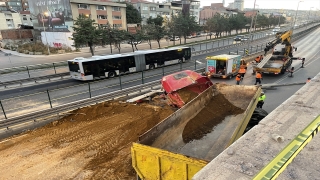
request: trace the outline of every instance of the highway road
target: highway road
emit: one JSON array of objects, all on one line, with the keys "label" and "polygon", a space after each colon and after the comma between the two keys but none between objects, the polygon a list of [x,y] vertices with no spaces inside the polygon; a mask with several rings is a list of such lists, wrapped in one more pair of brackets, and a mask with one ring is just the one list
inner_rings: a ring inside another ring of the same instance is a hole
[{"label": "highway road", "polygon": [[[306,58],[306,68],[297,70],[293,78],[287,78],[286,75],[264,75],[263,83],[285,83],[290,82],[305,81],[308,76],[314,77],[318,72],[316,68],[319,62],[313,57],[317,57],[317,50],[318,46],[314,40],[319,34],[319,28],[308,36],[294,43],[298,50],[294,55]],[[6,111],[6,109],[13,109],[16,111],[22,107],[28,107],[32,105],[32,109],[36,109],[40,107],[49,108],[47,93],[42,91],[50,88],[54,89],[63,86],[57,82],[50,85],[46,84],[24,88],[1,92],[0,97],[17,96],[25,93],[30,95],[30,92],[39,92],[43,92],[34,96],[30,96],[22,99],[18,98],[2,101]],[[88,92],[88,85],[83,86],[76,86],[68,89],[56,90],[50,91],[50,95],[53,100],[53,105],[60,105],[68,102],[85,98],[91,96]],[[287,98],[291,96],[295,91],[302,86],[292,86],[290,87],[281,87],[276,90],[268,90],[265,108],[269,113]],[[95,90],[91,95],[93,96],[120,89],[120,87],[114,85],[120,81],[116,78],[111,80],[92,83],[90,88]],[[140,72],[135,76],[122,77],[123,82],[127,82],[121,87],[123,88],[129,87],[135,85],[141,84],[141,78],[142,74]],[[162,75],[162,69],[158,69],[154,71],[145,72],[144,76],[149,76],[148,81],[159,80]],[[251,74],[247,73],[242,84],[253,84],[255,79]],[[204,63],[201,61],[207,54],[196,56],[196,58],[201,60],[197,62],[197,68],[204,67]],[[183,69],[194,69],[194,61],[182,64]],[[180,65],[174,65],[176,66],[166,67],[165,72],[170,71],[180,71]],[[232,84],[236,82],[233,80],[212,79],[213,82],[224,82]],[[67,84],[79,84],[79,82],[77,81],[68,80]],[[292,64],[298,68],[300,61],[296,61]],[[22,113],[30,110],[20,109]],[[61,99],[62,96],[66,97],[65,99]],[[250,66],[248,70],[250,72]]]},{"label": "highway road", "polygon": [[[1,68],[7,68],[23,66],[31,65],[36,64],[50,63],[69,60],[69,59],[73,59],[76,57],[91,57],[91,53],[90,53],[88,48],[83,48],[81,52],[70,54],[66,54],[47,56],[42,56],[36,57],[37,56],[26,57],[21,57],[13,55],[9,57],[10,56],[4,56],[4,54],[0,53],[1,64]],[[96,48],[95,55],[110,54],[110,49],[107,45],[106,48]],[[161,40],[161,46],[162,48],[166,46],[172,46],[174,42],[176,45],[181,43],[178,41],[174,41],[176,42],[171,41]],[[131,45],[127,44],[122,44],[121,53],[132,52]],[[187,39],[187,43],[192,42],[204,40],[208,39],[209,41],[210,37],[208,36],[196,37],[198,38]],[[150,48],[148,43],[142,43],[137,46],[139,50],[148,49]],[[223,41],[219,42],[220,47],[223,43],[225,46],[228,42],[231,43],[233,42],[233,36]],[[201,49],[205,49],[207,45],[203,44],[200,49],[200,46],[196,46],[194,47],[196,51]],[[152,48],[158,48],[157,42],[152,40]],[[118,53],[118,49],[113,49],[113,53]],[[212,45],[208,43],[207,48],[212,48]],[[215,40],[213,35],[211,40]],[[233,31],[232,34],[235,35],[235,31]],[[214,46],[218,46],[217,42]],[[267,32],[271,30],[266,30]],[[182,43],[184,42],[182,38]],[[265,32],[263,33],[265,36]],[[244,32],[246,31],[241,31]]]}]

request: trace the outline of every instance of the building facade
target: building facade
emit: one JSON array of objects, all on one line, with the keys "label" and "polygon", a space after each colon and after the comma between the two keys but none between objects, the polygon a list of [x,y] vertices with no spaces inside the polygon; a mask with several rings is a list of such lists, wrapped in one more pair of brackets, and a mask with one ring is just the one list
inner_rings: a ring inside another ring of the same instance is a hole
[{"label": "building facade", "polygon": [[239,10],[242,11],[244,10],[244,0],[234,0],[234,5],[233,3],[234,8]]},{"label": "building facade", "polygon": [[[141,0],[128,0],[126,1],[130,3],[140,12],[142,19],[142,24],[146,24],[146,20],[150,17],[154,18],[158,15],[162,16],[165,20],[166,21],[170,19],[171,15],[174,15],[178,13],[178,12],[182,12],[183,3],[185,3],[185,1],[173,1],[169,0],[161,2],[161,3],[153,1],[152,2]],[[195,21],[199,22],[200,12],[200,2],[197,0],[191,0],[186,3],[189,3],[189,14],[195,16]]]},{"label": "building facade", "polygon": [[9,11],[0,11],[0,30],[12,29],[16,29],[19,28],[22,23],[21,21],[20,14],[15,12]]},{"label": "building facade", "polygon": [[73,19],[75,19],[81,15],[81,14],[92,18],[99,25],[104,25],[108,23],[114,28],[118,28],[120,29],[127,30],[126,17],[126,6],[125,4],[110,2],[99,1],[79,0],[70,0],[71,6],[72,15]]}]

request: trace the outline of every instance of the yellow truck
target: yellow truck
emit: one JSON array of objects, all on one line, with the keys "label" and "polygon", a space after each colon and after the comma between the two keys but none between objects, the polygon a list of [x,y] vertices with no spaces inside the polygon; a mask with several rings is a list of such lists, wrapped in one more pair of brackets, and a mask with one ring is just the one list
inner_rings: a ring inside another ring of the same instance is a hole
[{"label": "yellow truck", "polygon": [[153,180],[159,179],[164,180],[189,180],[210,161],[220,154],[221,152],[243,135],[246,130],[256,124],[268,114],[264,110],[256,108],[257,101],[262,89],[257,86],[246,86],[219,84],[214,84],[191,101],[148,131],[139,137],[139,141],[133,144],[131,148],[132,160],[132,164],[138,176],[138,179]]}]

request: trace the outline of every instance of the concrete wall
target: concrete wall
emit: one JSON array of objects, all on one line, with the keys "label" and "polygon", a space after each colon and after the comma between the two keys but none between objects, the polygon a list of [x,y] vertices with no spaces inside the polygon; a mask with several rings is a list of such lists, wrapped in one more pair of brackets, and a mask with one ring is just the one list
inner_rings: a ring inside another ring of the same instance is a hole
[{"label": "concrete wall", "polygon": [[72,33],[70,32],[41,32],[41,39],[44,45],[45,44],[49,44],[50,47],[58,47],[56,48],[63,47],[69,47],[74,50],[75,49],[72,45],[74,44],[74,41],[72,39]]}]

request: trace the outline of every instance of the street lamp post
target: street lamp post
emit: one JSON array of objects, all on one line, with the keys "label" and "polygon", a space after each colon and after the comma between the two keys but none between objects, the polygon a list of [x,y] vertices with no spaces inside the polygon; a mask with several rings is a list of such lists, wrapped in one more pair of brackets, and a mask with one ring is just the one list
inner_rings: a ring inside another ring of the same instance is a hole
[{"label": "street lamp post", "polygon": [[310,7],[309,13],[308,16],[306,28],[307,26],[308,28],[310,16],[311,9],[315,7]]},{"label": "street lamp post", "polygon": [[[252,28],[254,17],[254,15],[252,15],[251,23],[250,26],[249,35],[248,46],[247,50],[249,50],[249,47],[253,39],[253,37],[251,37]],[[256,0],[254,1],[254,5],[253,12],[255,11]]]},{"label": "street lamp post", "polygon": [[302,0],[298,2],[298,4],[295,17],[293,25],[292,30],[294,29],[297,17],[298,10],[300,2],[304,2]]},{"label": "street lamp post", "polygon": [[[46,12],[42,15],[42,21],[43,29],[47,44],[48,50],[48,55],[50,55],[50,51],[49,44],[47,38],[46,32],[44,24],[44,19],[43,18],[45,14],[49,14]],[[48,24],[49,22],[49,17],[48,19]]]},{"label": "street lamp post", "polygon": [[[256,21],[257,21],[257,17],[259,12],[260,12],[257,10],[256,16],[255,16],[254,28],[253,28],[253,31],[256,31]],[[259,7],[259,5],[256,4],[256,6],[258,6]],[[257,8],[258,9],[258,8]]]}]

